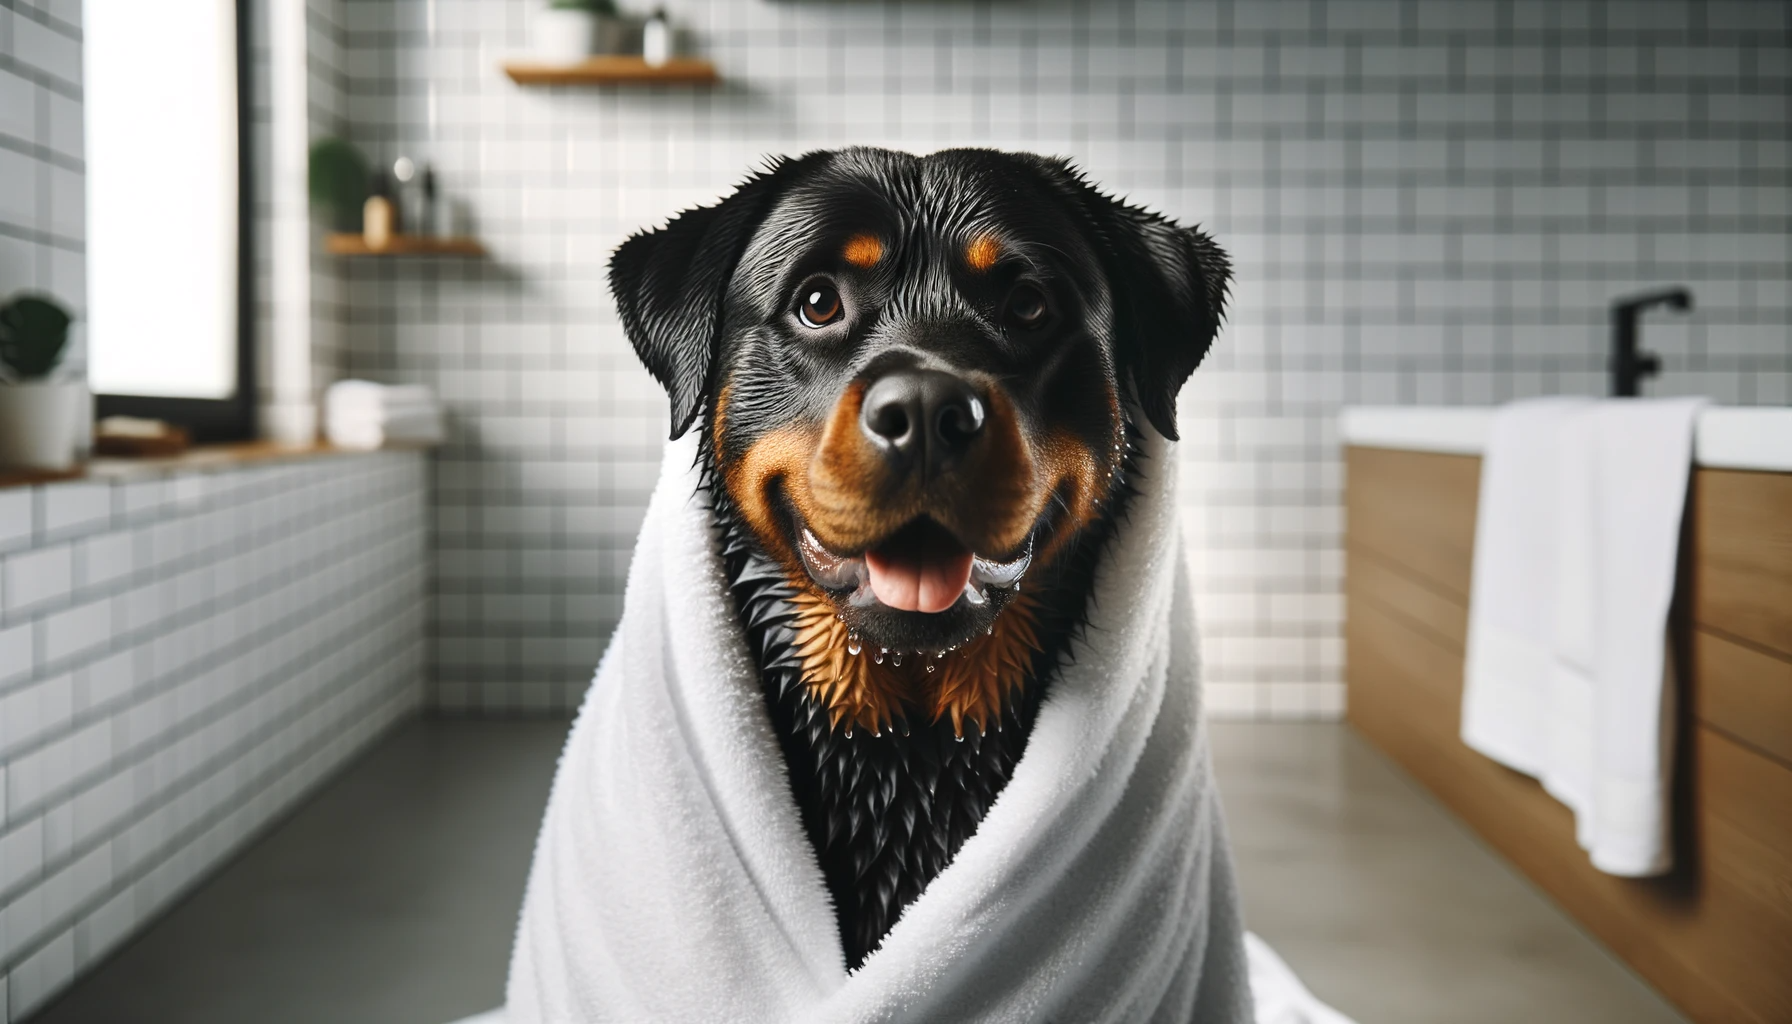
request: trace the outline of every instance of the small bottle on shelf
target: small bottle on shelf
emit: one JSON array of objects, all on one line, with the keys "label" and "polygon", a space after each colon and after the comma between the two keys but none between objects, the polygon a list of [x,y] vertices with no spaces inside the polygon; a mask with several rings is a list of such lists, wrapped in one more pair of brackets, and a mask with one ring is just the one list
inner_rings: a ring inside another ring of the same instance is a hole
[{"label": "small bottle on shelf", "polygon": [[386,176],[383,172],[375,172],[370,183],[369,195],[364,204],[363,213],[363,239],[370,250],[384,250],[390,243],[395,230],[395,213]]},{"label": "small bottle on shelf", "polygon": [[450,233],[444,228],[439,219],[437,181],[432,165],[425,164],[421,178],[421,188],[422,198],[420,219],[416,231],[420,234],[442,237]]},{"label": "small bottle on shelf", "polygon": [[392,197],[394,205],[395,221],[395,233],[425,234],[420,211],[421,200],[417,180],[416,166],[408,156],[400,156],[394,161],[392,175],[395,185]]},{"label": "small bottle on shelf", "polygon": [[643,26],[642,43],[643,60],[649,67],[658,68],[667,64],[671,56],[672,43],[670,27],[664,7],[659,7],[654,10]]}]

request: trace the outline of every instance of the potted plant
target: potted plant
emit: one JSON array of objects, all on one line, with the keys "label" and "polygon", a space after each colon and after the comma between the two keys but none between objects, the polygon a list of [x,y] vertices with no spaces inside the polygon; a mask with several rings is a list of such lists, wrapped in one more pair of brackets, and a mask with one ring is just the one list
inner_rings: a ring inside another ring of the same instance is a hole
[{"label": "potted plant", "polygon": [[51,380],[67,345],[71,316],[51,299],[23,294],[0,308],[0,417],[0,467],[63,470],[74,466],[85,389],[81,381]]},{"label": "potted plant", "polygon": [[353,144],[336,137],[323,137],[312,144],[308,160],[308,187],[311,203],[327,211],[332,229],[344,232],[359,232],[362,228],[363,207],[369,193],[370,172],[366,159]]},{"label": "potted plant", "polygon": [[545,8],[537,12],[534,28],[536,50],[542,59],[554,63],[569,64],[581,62],[594,53],[613,53],[619,48],[623,27],[613,0],[550,0]]}]

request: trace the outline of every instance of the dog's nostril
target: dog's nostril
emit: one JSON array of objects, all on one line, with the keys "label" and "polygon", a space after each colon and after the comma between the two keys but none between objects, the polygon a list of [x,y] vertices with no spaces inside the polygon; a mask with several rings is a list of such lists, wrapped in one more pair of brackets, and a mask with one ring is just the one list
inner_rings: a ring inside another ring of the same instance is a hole
[{"label": "dog's nostril", "polygon": [[909,417],[906,410],[900,404],[888,403],[867,412],[867,426],[873,434],[891,441],[897,441],[909,432]]},{"label": "dog's nostril", "polygon": [[864,396],[861,419],[864,430],[873,440],[896,451],[905,451],[919,442],[918,433],[913,427],[924,420],[924,394],[920,382],[912,372],[897,372],[885,376],[873,383]]},{"label": "dog's nostril", "polygon": [[961,394],[952,396],[942,403],[937,416],[935,429],[940,440],[950,449],[963,448],[983,429],[984,413],[981,400],[967,389]]}]

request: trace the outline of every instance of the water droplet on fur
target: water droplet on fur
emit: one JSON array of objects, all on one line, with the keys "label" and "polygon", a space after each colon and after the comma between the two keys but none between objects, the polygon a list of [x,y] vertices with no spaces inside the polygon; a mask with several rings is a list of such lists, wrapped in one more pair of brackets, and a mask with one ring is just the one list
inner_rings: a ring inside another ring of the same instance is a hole
[{"label": "water droplet on fur", "polygon": [[880,647],[873,658],[875,664],[881,664],[884,662],[887,649]]},{"label": "water droplet on fur", "polygon": [[946,653],[943,649],[935,652],[936,659],[944,659]]},{"label": "water droplet on fur", "polygon": [[934,673],[937,667],[933,664],[927,664],[925,667],[925,671],[930,674]]},{"label": "water droplet on fur", "polygon": [[894,651],[891,655],[893,665],[899,667],[902,665],[902,653],[899,651]]},{"label": "water droplet on fur", "polygon": [[855,630],[849,632],[847,639],[847,648],[850,655],[856,656],[860,654],[862,649],[862,644],[860,634]]},{"label": "water droplet on fur", "polygon": [[955,735],[955,742],[961,743],[964,742],[965,737],[961,734]]},{"label": "water droplet on fur", "polygon": [[849,728],[844,732],[844,738],[848,740],[852,739],[854,732]]},{"label": "water droplet on fur", "polygon": [[986,627],[986,635],[993,635],[993,623]]}]

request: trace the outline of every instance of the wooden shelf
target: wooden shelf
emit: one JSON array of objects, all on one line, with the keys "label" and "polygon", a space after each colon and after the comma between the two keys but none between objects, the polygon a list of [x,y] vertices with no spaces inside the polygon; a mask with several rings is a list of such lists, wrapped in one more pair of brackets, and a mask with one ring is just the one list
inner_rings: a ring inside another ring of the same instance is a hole
[{"label": "wooden shelf", "polygon": [[600,55],[569,65],[551,65],[518,60],[505,63],[503,69],[512,80],[521,85],[583,85],[676,84],[710,85],[719,81],[716,69],[710,61],[697,58],[673,58],[660,67],[649,66],[640,55]]},{"label": "wooden shelf", "polygon": [[351,256],[449,256],[476,257],[485,255],[485,249],[476,239],[465,237],[443,237],[394,235],[383,248],[375,249],[368,246],[362,234],[338,232],[328,235],[326,241],[327,251],[334,255]]}]

